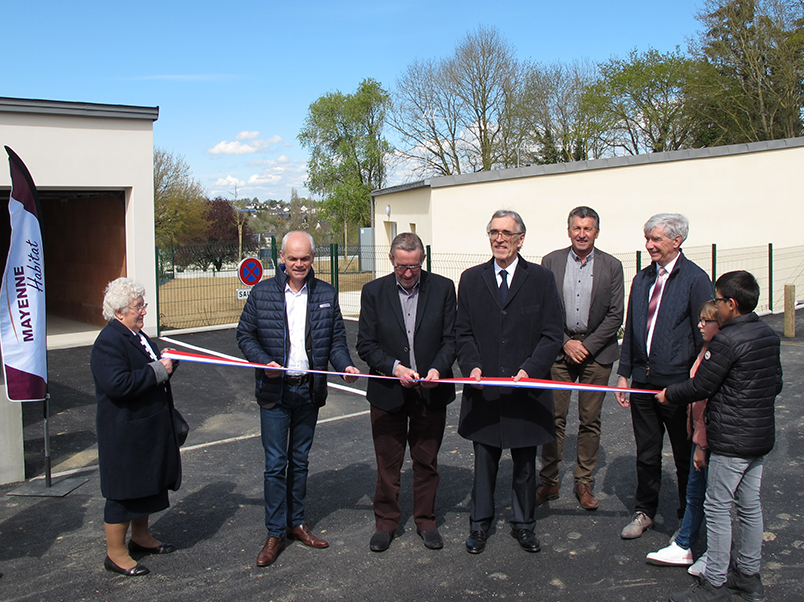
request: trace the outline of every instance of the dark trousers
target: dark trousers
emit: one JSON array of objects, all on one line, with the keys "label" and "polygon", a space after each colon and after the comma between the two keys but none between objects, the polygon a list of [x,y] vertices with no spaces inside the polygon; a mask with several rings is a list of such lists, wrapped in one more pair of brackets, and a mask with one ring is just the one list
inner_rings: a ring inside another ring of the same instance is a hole
[{"label": "dark trousers", "polygon": [[[594,481],[592,474],[596,466],[599,449],[601,429],[601,413],[605,392],[582,390],[578,392],[578,408],[579,426],[577,440],[577,461],[574,473],[575,481],[592,485]],[[545,444],[542,449],[542,468],[540,472],[541,480],[550,485],[559,485],[559,473],[564,447],[566,421],[572,392],[568,390],[557,390],[553,392],[556,437],[554,441]],[[564,360],[554,363],[551,371],[553,381],[574,382],[607,386],[612,364],[599,364],[590,357],[580,364],[568,362]]]},{"label": "dark trousers", "polygon": [[[474,442],[474,483],[470,505],[470,531],[480,530],[489,531],[495,516],[494,498],[497,474],[502,452],[501,448]],[[535,500],[536,478],[535,462],[537,446],[511,449],[513,464],[512,489],[512,501],[513,517],[511,522],[512,528],[523,528],[533,530],[535,523]]]},{"label": "dark trousers", "polygon": [[[690,467],[691,449],[691,442],[687,437],[686,423],[687,417],[687,407],[683,405],[664,405],[659,403],[652,394],[630,394],[630,404],[633,428],[636,444],[636,465],[638,482],[635,503],[635,511],[640,511],[653,518],[657,512],[662,475],[662,449],[665,430],[667,431],[672,448],[676,470],[679,502],[678,519],[683,517],[686,504],[686,490]],[[645,383],[633,382],[632,387],[640,389],[657,389],[657,387]]]},{"label": "dark trousers", "polygon": [[437,468],[437,457],[442,441],[446,419],[446,408],[429,409],[416,389],[404,391],[405,404],[398,412],[388,412],[372,406],[370,412],[377,469],[377,480],[374,498],[375,529],[387,532],[395,532],[399,526],[401,514],[399,502],[400,474],[405,455],[406,446],[409,446],[413,470],[413,512],[415,525],[420,532],[436,528],[436,522],[434,509],[436,494],[440,479]]}]

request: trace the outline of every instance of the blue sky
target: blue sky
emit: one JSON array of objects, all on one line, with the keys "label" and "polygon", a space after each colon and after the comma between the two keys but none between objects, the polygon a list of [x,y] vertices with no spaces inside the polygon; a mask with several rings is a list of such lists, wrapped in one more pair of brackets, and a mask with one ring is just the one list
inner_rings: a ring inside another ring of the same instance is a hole
[{"label": "blue sky", "polygon": [[0,72],[0,96],[160,107],[159,119],[154,123],[154,145],[185,157],[195,178],[213,195],[247,197],[289,199],[292,186],[304,197],[306,151],[295,140],[311,102],[330,91],[353,92],[361,80],[370,76],[391,90],[403,69],[415,60],[446,57],[466,34],[480,25],[495,26],[517,50],[519,58],[546,63],[578,59],[605,60],[613,56],[624,57],[631,49],[668,51],[685,46],[700,26],[695,18],[703,0],[632,0],[556,2],[544,0],[489,2],[443,0],[439,2],[403,1],[388,3],[367,0],[282,2],[246,0],[180,2],[141,0],[134,2],[64,0],[4,2],[2,10],[4,59]]}]

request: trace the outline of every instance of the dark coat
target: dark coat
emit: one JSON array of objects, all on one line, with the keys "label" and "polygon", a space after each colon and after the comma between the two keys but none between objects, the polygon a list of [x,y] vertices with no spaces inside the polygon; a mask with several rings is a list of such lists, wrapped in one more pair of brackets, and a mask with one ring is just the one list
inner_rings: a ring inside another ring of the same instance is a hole
[{"label": "dark coat", "polygon": [[[285,303],[285,286],[287,279],[283,265],[276,277],[262,281],[253,287],[244,307],[237,329],[238,344],[246,359],[251,362],[265,364],[275,361],[281,366],[286,366],[290,348],[288,342],[289,335]],[[308,291],[306,334],[306,348],[311,370],[327,370],[330,362],[336,371],[343,372],[346,367],[353,365],[348,349],[343,321],[336,291],[331,285],[315,278],[311,269],[306,282]],[[255,374],[256,383],[255,394],[260,406],[276,403],[282,403],[283,377],[269,378],[262,369],[256,369]],[[311,398],[316,406],[324,406],[328,393],[326,375],[315,374],[311,382]]]},{"label": "dark coat", "polygon": [[[527,262],[520,256],[510,287],[505,306],[501,305],[493,264],[494,260],[468,269],[462,274],[459,286],[456,326],[457,359],[464,376],[468,376],[473,369],[479,367],[485,377],[513,377],[523,368],[531,378],[550,379],[551,368],[563,341],[560,303],[553,274],[541,266]],[[540,445],[554,439],[554,412],[551,390],[487,387],[481,390],[465,385],[463,395],[458,433],[470,440],[499,448],[516,448]]]},{"label": "dark coat", "polygon": [[[611,364],[619,358],[619,347],[617,335],[624,318],[624,277],[622,263],[617,259],[595,247],[594,252],[593,277],[590,308],[587,324],[587,332],[582,343],[595,361],[601,364]],[[549,253],[542,260],[542,265],[554,274],[562,312],[562,325],[565,331],[563,344],[570,338],[566,331],[566,311],[563,294],[564,279],[567,261],[571,247]],[[559,359],[563,359],[562,352]]]},{"label": "dark coat", "polygon": [[722,325],[720,331],[713,339],[693,379],[668,387],[665,398],[672,403],[687,403],[707,398],[706,421],[707,441],[712,452],[726,456],[746,458],[762,456],[771,451],[775,442],[775,425],[774,410],[775,398],[782,389],[782,369],[780,359],[780,341],[778,335],[753,312],[732,319]]},{"label": "dark coat", "polygon": [[[395,275],[393,273],[366,284],[362,289],[357,350],[360,357],[368,364],[371,374],[393,376],[393,369],[396,359],[406,366],[410,364],[408,343]],[[422,270],[419,284],[414,335],[414,346],[417,370],[423,379],[431,368],[437,369],[441,378],[451,378],[455,352],[454,328],[456,309],[456,297],[454,283],[448,279]],[[402,408],[404,402],[402,385],[397,380],[367,379],[367,400],[374,406],[388,412],[394,412]],[[432,388],[421,388],[423,399],[428,406],[438,408],[445,406],[455,399],[455,385],[442,384]]]},{"label": "dark coat", "polygon": [[[181,466],[179,448],[173,420],[173,400],[169,381],[158,382],[157,373],[151,365],[154,361],[140,343],[140,339],[118,320],[112,320],[99,334],[91,351],[90,365],[95,384],[97,403],[97,416],[96,421],[101,489],[102,494],[106,499],[125,500],[150,496],[167,489],[177,490],[181,482]],[[158,358],[159,351],[156,345],[145,336]]]},{"label": "dark coat", "polygon": [[708,300],[712,299],[713,287],[710,279],[703,270],[680,253],[677,262],[666,283],[659,309],[649,358],[647,354],[647,319],[650,288],[656,280],[657,266],[655,262],[638,273],[635,277],[632,284],[618,370],[620,376],[631,378],[636,382],[662,387],[689,379],[690,370],[703,344],[698,325],[701,306]]}]

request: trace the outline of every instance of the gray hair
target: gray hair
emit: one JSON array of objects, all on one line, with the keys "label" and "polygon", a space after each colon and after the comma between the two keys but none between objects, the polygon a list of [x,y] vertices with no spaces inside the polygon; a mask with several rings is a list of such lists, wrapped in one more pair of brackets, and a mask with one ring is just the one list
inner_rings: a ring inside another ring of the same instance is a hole
[{"label": "gray hair", "polygon": [[600,228],[600,223],[599,216],[595,210],[586,206],[580,206],[575,208],[569,213],[568,220],[568,228],[571,228],[573,218],[577,217],[581,219],[592,218],[595,220],[595,227],[598,231]]},{"label": "gray hair", "polygon": [[686,240],[689,230],[689,222],[687,218],[681,214],[667,213],[661,213],[653,216],[646,222],[643,229],[645,236],[648,236],[651,231],[658,227],[663,227],[665,235],[669,238],[674,238],[680,235],[682,244]]},{"label": "gray hair", "polygon": [[307,232],[299,230],[295,230],[287,233],[284,236],[281,243],[281,250],[284,255],[285,252],[286,244],[290,236],[295,233],[299,233],[304,235],[308,238],[311,250],[313,255],[315,255],[315,245],[313,237]]},{"label": "gray hair", "polygon": [[131,302],[145,297],[145,289],[141,284],[131,279],[125,277],[121,277],[108,284],[104,292],[102,311],[104,319],[110,321],[115,318],[115,312],[119,311],[125,314],[128,312],[128,307]]},{"label": "gray hair", "polygon": [[521,234],[526,234],[526,227],[520,215],[516,211],[500,209],[496,211],[492,216],[486,228],[487,233],[489,233],[491,229],[491,224],[494,219],[508,217],[512,218],[516,223]]},{"label": "gray hair", "polygon": [[413,251],[420,251],[422,261],[426,254],[422,240],[417,234],[410,232],[405,232],[397,235],[393,240],[391,246],[390,253],[392,260],[394,257],[394,253],[397,249],[410,252]]}]

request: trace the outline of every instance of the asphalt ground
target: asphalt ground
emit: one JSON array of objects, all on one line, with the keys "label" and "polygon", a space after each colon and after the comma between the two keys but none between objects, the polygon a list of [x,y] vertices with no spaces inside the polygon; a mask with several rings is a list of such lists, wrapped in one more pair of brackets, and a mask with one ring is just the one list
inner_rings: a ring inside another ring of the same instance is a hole
[{"label": "asphalt ground", "polygon": [[[636,483],[633,438],[629,413],[608,393],[604,405],[602,440],[595,487],[601,508],[591,513],[580,508],[572,492],[576,418],[569,415],[561,497],[538,508],[536,532],[543,545],[540,554],[524,553],[509,534],[511,459],[505,452],[498,479],[496,527],[483,554],[469,555],[463,545],[468,532],[468,505],[472,482],[472,446],[456,433],[460,399],[451,405],[440,460],[441,484],[435,513],[446,547],[438,552],[424,548],[411,517],[411,466],[407,460],[402,477],[402,526],[388,552],[372,553],[367,544],[375,529],[371,505],[375,475],[367,402],[360,394],[333,388],[322,412],[310,458],[307,520],[330,544],[329,549],[315,550],[291,543],[272,567],[256,568],[256,557],[264,540],[262,485],[263,456],[251,369],[182,363],[172,381],[176,403],[193,429],[183,450],[184,481],[181,490],[171,495],[171,508],[152,517],[152,533],[179,548],[174,554],[144,558],[152,574],[137,579],[114,575],[102,569],[105,550],[94,431],[95,399],[89,367],[89,346],[49,352],[49,378],[52,397],[50,425],[54,482],[65,472],[89,481],[63,498],[6,496],[21,484],[0,487],[0,601],[149,600],[208,601],[227,600],[536,600],[653,601],[688,587],[693,581],[683,568],[656,567],[645,563],[645,555],[666,545],[677,526],[672,460],[667,441],[660,507],[656,526],[637,540],[623,541],[618,535],[632,513]],[[804,526],[802,522],[804,418],[801,401],[804,358],[804,315],[799,315],[797,338],[782,340],[785,389],[776,401],[777,444],[766,460],[762,495],[765,520],[762,575],[769,600],[804,600]],[[42,404],[25,405],[26,469],[31,476],[42,475]],[[240,357],[232,329],[175,336],[181,342]],[[355,344],[357,324],[346,322],[350,346]],[[765,318],[778,332],[783,328],[781,315]],[[706,546],[701,540],[692,548],[697,556]]]}]

